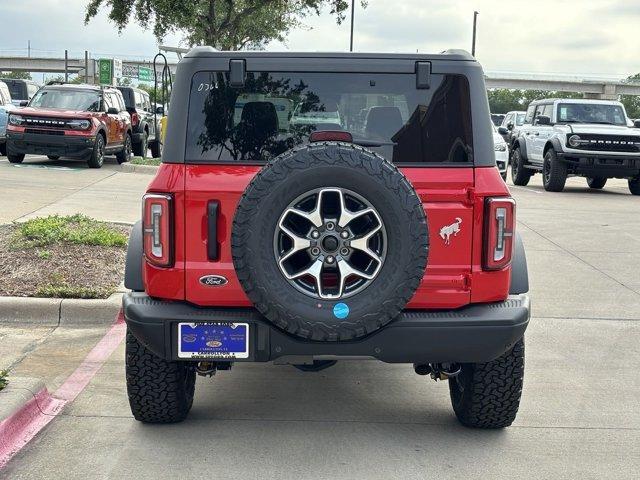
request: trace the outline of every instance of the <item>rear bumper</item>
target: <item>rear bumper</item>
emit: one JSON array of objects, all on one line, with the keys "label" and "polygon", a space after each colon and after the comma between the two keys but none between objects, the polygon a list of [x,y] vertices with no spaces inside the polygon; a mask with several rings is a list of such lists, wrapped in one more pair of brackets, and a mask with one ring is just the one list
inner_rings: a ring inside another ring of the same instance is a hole
[{"label": "rear bumper", "polygon": [[604,153],[573,153],[557,152],[557,157],[567,163],[572,172],[585,175],[593,174],[594,176],[617,177],[624,178],[637,176],[640,172],[640,157],[635,156],[612,155]]},{"label": "rear bumper", "polygon": [[87,158],[92,152],[95,141],[95,137],[81,136],[22,133],[11,132],[7,134],[7,149],[9,154],[30,154],[62,156],[74,158]]},{"label": "rear bumper", "polygon": [[245,322],[250,324],[250,357],[244,361],[265,362],[286,357],[314,358],[367,357],[391,363],[486,362],[498,357],[510,348],[523,336],[530,318],[530,301],[527,294],[509,296],[506,301],[497,303],[472,305],[453,311],[429,311],[405,310],[398,318],[382,329],[356,341],[335,343],[306,341],[292,336],[273,326],[254,309],[232,309],[200,308],[187,303],[163,301],[151,298],[144,293],[134,292],[123,295],[123,309],[128,328],[138,340],[158,356],[168,360],[177,360],[177,323],[182,322]]}]

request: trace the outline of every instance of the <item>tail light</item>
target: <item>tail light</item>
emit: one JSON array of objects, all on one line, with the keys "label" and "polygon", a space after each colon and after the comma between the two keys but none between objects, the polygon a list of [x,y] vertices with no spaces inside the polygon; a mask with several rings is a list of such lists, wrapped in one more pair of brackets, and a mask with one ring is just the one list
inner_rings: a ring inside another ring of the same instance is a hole
[{"label": "tail light", "polygon": [[494,197],[485,199],[484,234],[484,248],[483,269],[488,270],[497,270],[502,269],[509,265],[512,259],[514,234],[515,228],[515,202],[512,198],[504,197]]},{"label": "tail light", "polygon": [[173,237],[172,233],[173,221],[173,208],[171,195],[154,193],[152,194],[146,194],[143,198],[143,248],[145,257],[148,263],[160,267],[170,267],[173,263]]},{"label": "tail light", "polygon": [[140,118],[138,114],[134,112],[130,114],[132,126],[136,126],[139,124]]}]

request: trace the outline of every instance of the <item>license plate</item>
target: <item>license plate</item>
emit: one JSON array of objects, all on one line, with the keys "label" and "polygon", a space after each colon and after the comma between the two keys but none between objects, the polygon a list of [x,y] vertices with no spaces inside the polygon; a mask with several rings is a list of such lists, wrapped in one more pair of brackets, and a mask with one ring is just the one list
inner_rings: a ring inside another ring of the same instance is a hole
[{"label": "license plate", "polygon": [[178,323],[178,358],[231,359],[247,359],[249,355],[249,324],[245,323]]}]

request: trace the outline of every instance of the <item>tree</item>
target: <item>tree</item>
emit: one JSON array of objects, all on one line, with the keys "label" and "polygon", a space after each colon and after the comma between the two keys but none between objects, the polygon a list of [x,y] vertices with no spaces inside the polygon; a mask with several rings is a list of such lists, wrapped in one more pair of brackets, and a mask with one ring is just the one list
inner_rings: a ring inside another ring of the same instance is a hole
[{"label": "tree", "polygon": [[[301,26],[303,18],[313,14],[319,15],[322,7],[327,6],[339,25],[344,20],[346,11],[351,3],[347,0],[194,0],[186,1],[164,0],[89,0],[86,10],[85,23],[89,22],[103,6],[109,9],[108,18],[114,22],[120,31],[133,19],[145,29],[151,28],[159,41],[169,32],[184,32],[186,42],[190,45],[209,45],[221,50],[260,49],[272,40],[285,41],[286,35],[291,29]],[[359,1],[364,9],[367,5],[366,0]]]},{"label": "tree", "polygon": [[575,92],[547,91],[541,90],[523,90],[501,89],[492,89],[488,91],[489,106],[492,113],[505,113],[509,111],[520,110],[525,110],[532,101],[545,98],[582,98],[582,94]]},{"label": "tree", "polygon": [[[636,119],[640,119],[640,96],[634,95],[621,95],[620,98],[621,103],[625,106],[625,109],[629,118]],[[629,83],[640,83],[640,73],[630,76],[625,80]]]},{"label": "tree", "polygon": [[17,71],[12,71],[8,72],[0,72],[0,77],[10,79],[18,79],[31,80],[32,78],[30,73],[29,72]]}]

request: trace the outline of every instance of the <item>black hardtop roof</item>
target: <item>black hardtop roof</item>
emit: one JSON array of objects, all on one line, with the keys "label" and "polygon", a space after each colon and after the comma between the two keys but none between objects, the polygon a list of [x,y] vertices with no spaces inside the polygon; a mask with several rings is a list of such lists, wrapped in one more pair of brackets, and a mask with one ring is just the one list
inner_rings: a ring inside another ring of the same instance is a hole
[{"label": "black hardtop roof", "polygon": [[5,83],[23,83],[32,84],[37,86],[41,85],[40,84],[33,80],[27,79],[4,78],[0,77],[0,81],[1,81]]},{"label": "black hardtop roof", "polygon": [[120,86],[112,87],[121,91],[123,90],[127,90],[136,91],[144,93],[149,93],[144,90],[140,88],[129,85],[127,86]]},{"label": "black hardtop roof", "polygon": [[430,61],[444,60],[471,61],[476,61],[467,51],[459,49],[451,49],[438,54],[406,53],[388,53],[320,52],[296,52],[282,51],[278,52],[260,51],[219,51],[209,46],[199,46],[191,49],[183,58],[250,58],[254,57],[267,58],[321,58],[326,59],[333,58],[376,59]]}]

